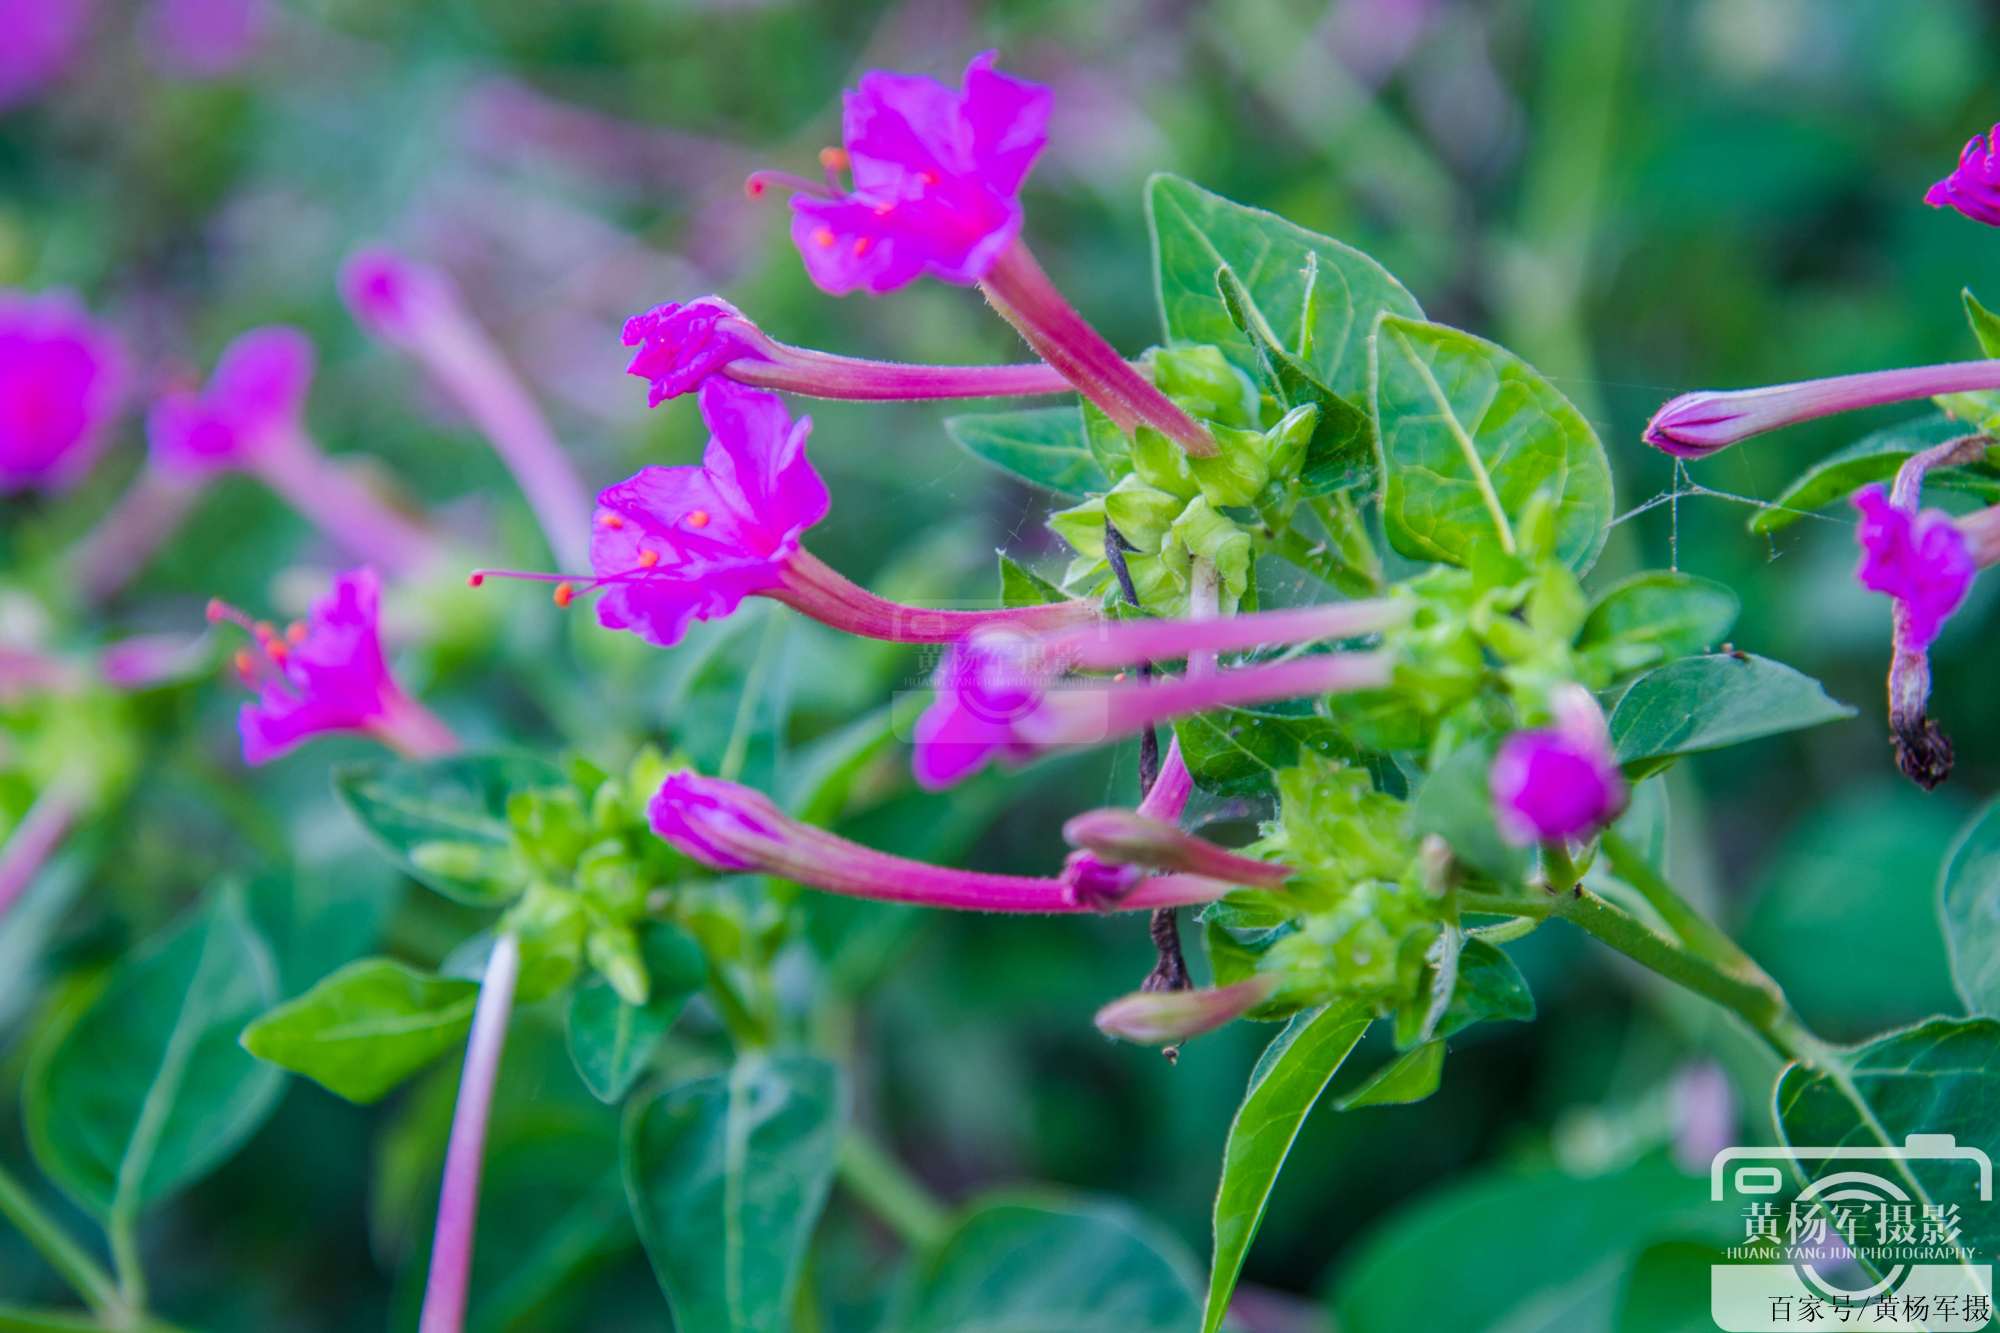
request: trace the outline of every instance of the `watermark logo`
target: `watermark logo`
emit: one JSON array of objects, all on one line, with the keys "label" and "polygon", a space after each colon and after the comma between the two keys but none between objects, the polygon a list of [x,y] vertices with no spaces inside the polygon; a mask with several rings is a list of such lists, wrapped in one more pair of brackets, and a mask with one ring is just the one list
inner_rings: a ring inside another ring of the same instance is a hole
[{"label": "watermark logo", "polygon": [[[1968,1241],[1964,1207],[1991,1207],[1993,1163],[1981,1150],[1958,1145],[1950,1135],[1910,1135],[1901,1147],[1730,1147],[1717,1154],[1711,1166],[1711,1200],[1734,1208],[1742,1226],[1741,1237],[1711,1269],[1711,1316],[1719,1328],[1734,1333],[1844,1325],[1933,1330],[1986,1329],[1992,1323],[1992,1264]],[[1953,1199],[1975,1198],[1976,1204],[1934,1202],[1917,1182],[1953,1179]]]}]

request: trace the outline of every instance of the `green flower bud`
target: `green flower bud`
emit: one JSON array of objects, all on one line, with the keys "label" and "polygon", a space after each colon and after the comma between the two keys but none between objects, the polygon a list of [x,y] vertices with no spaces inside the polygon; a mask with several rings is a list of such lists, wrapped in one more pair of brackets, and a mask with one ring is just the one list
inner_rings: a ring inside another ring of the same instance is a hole
[{"label": "green flower bud", "polygon": [[1232,365],[1218,348],[1206,344],[1152,348],[1141,360],[1156,386],[1192,415],[1214,424],[1236,427],[1255,427],[1259,421],[1259,394],[1250,379]]},{"label": "green flower bud", "polygon": [[650,980],[642,955],[638,935],[629,925],[601,922],[591,927],[586,940],[586,956],[592,968],[607,981],[625,1003],[636,1007],[646,1004],[650,994]]}]

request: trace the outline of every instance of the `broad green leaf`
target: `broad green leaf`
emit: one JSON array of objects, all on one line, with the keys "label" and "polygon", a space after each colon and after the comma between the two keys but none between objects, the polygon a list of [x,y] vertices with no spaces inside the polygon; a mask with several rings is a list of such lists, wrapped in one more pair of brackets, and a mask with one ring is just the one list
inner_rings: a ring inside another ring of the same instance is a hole
[{"label": "broad green leaf", "polygon": [[1229,1130],[1214,1211],[1214,1253],[1202,1333],[1214,1333],[1223,1323],[1238,1276],[1262,1220],[1281,1169],[1310,1110],[1370,1024],[1369,1014],[1342,1006],[1328,1006],[1294,1015],[1261,1055]]},{"label": "broad green leaf", "polygon": [[88,863],[83,855],[62,852],[46,865],[7,910],[0,913],[0,1033],[11,1029],[14,1019],[35,1002],[48,972],[55,971],[47,946],[70,906],[85,885]]},{"label": "broad green leaf", "polygon": [[749,1055],[724,1074],[679,1084],[629,1106],[621,1155],[628,1199],[653,1268],[680,1328],[729,1333],[777,1333],[790,1328],[790,1312],[811,1232],[828,1195],[847,1112],[841,1071],[825,1060],[801,1055]]},{"label": "broad green leaf", "polygon": [[1736,592],[1722,584],[1677,572],[1655,571],[1633,576],[1605,591],[1592,607],[1576,642],[1580,649],[1606,654],[1607,662],[1620,672],[1659,664],[1683,656],[1706,652],[1724,640],[1741,609]]},{"label": "broad green leaf", "polygon": [[1411,817],[1415,834],[1438,834],[1448,843],[1457,859],[1501,884],[1521,883],[1532,866],[1528,850],[1505,841],[1500,835],[1494,817],[1489,774],[1496,746],[1491,739],[1471,742],[1446,757],[1424,781],[1412,803]]},{"label": "broad green leaf", "polygon": [[1195,1327],[1197,1304],[1191,1267],[1177,1240],[1123,1206],[1058,1196],[991,1197],[968,1208],[939,1247],[918,1262],[890,1327],[897,1333],[1185,1333]]},{"label": "broad green leaf", "polygon": [[[1281,342],[1235,271],[1225,266],[1216,274],[1219,290],[1232,321],[1256,351],[1261,375],[1286,409],[1314,405],[1318,413],[1299,474],[1308,492],[1324,492],[1370,483],[1373,471],[1372,425],[1365,411],[1321,382],[1314,370]],[[1308,267],[1317,300],[1317,259],[1309,254]]]},{"label": "broad green leaf", "polygon": [[1191,775],[1204,790],[1225,794],[1248,794],[1269,791],[1275,772],[1296,765],[1302,748],[1328,756],[1347,756],[1353,753],[1334,722],[1316,713],[1308,703],[1295,706],[1273,705],[1251,708],[1223,708],[1178,720],[1173,726]]},{"label": "broad green leaf", "polygon": [[1465,940],[1458,957],[1456,984],[1434,1035],[1440,1039],[1449,1037],[1481,1021],[1532,1021],[1536,1011],[1533,997],[1521,972],[1504,950],[1484,940],[1472,938]]},{"label": "broad green leaf", "polygon": [[1851,717],[1857,711],[1828,697],[1819,683],[1783,664],[1753,655],[1718,654],[1683,659],[1640,676],[1619,700],[1610,717],[1609,727],[1619,761],[1627,767],[1650,772],[1672,758]]},{"label": "broad green leaf", "polygon": [[1656,1243],[1640,1253],[1623,1276],[1614,1333],[1715,1333],[1717,1326],[1711,1315],[1711,1269],[1726,1260],[1723,1250],[1713,1245],[1673,1240]]},{"label": "broad green leaf", "polygon": [[2000,799],[1986,805],[1964,829],[1944,862],[1939,889],[1939,908],[1953,983],[1969,1010],[1977,1014],[2000,1015]]},{"label": "broad green leaf", "polygon": [[1617,1307],[1619,1280],[1633,1259],[1653,1241],[1669,1238],[1740,1244],[1741,1217],[1709,1201],[1707,1179],[1689,1176],[1661,1158],[1649,1158],[1610,1175],[1574,1176],[1552,1169],[1498,1171],[1459,1180],[1393,1215],[1363,1239],[1334,1283],[1334,1313],[1342,1333],[1402,1333],[1410,1328],[1540,1330],[1556,1333],[1609,1327]]},{"label": "broad green leaf", "polygon": [[1277,337],[1330,391],[1358,404],[1367,393],[1367,342],[1377,317],[1384,312],[1421,319],[1419,304],[1388,271],[1364,253],[1259,209],[1241,206],[1176,176],[1161,174],[1150,179],[1145,196],[1154,249],[1156,285],[1165,331],[1170,342],[1216,345],[1244,372],[1257,373],[1257,350],[1231,317],[1217,284],[1217,270],[1226,266],[1234,272]]},{"label": "broad green leaf", "polygon": [[972,454],[1034,486],[1066,496],[1080,497],[1109,489],[1110,483],[1086,442],[1082,417],[1075,406],[1068,406],[1004,412],[958,415],[946,420],[944,427],[953,440]]},{"label": "broad green leaf", "polygon": [[475,982],[431,975],[386,957],[357,960],[329,975],[299,997],[269,1011],[241,1031],[242,1047],[263,1061],[311,1078],[343,1098],[359,1103],[374,1102],[446,1052],[461,1046],[469,1029],[479,987]]},{"label": "broad green leaf", "polygon": [[568,1049],[580,1077],[595,1097],[610,1104],[620,1101],[649,1066],[660,1041],[689,999],[705,983],[707,962],[697,943],[680,928],[661,922],[648,925],[641,936],[641,947],[651,989],[645,1005],[634,1006],[623,1002],[607,981],[594,975],[573,989],[567,1013],[566,1032]]},{"label": "broad green leaf", "polygon": [[559,768],[537,757],[509,754],[477,754],[422,761],[396,761],[347,767],[335,775],[335,789],[345,804],[381,847],[413,877],[446,896],[474,906],[494,906],[509,900],[522,889],[521,873],[515,865],[507,813],[508,797],[518,791],[568,787],[567,780]]},{"label": "broad green leaf", "polygon": [[130,1215],[196,1180],[232,1155],[273,1109],[282,1077],[241,1050],[235,1035],[278,994],[275,969],[267,948],[250,924],[238,891],[222,890],[170,932],[143,947],[115,967],[99,991],[45,1028],[33,1052],[24,1090],[25,1116],[30,1143],[43,1170],[81,1202],[100,1213]]},{"label": "broad green leaf", "polygon": [[1515,523],[1537,493],[1546,493],[1555,503],[1555,555],[1578,572],[1590,568],[1605,540],[1612,515],[1612,482],[1604,452],[1593,430],[1566,398],[1525,362],[1491,342],[1443,325],[1390,315],[1378,321],[1371,347],[1370,401],[1385,484],[1383,502],[1385,530],[1395,549],[1414,558],[1466,565],[1483,546],[1513,551]]},{"label": "broad green leaf", "polygon": [[1444,1040],[1435,1038],[1410,1049],[1370,1075],[1366,1081],[1336,1102],[1337,1108],[1342,1111],[1378,1106],[1411,1104],[1431,1096],[1440,1085],[1445,1053]]},{"label": "broad green leaf", "polygon": [[998,551],[1001,603],[1008,608],[1056,603],[1069,600],[1059,587],[1038,575],[1003,551]]},{"label": "broad green leaf", "polygon": [[[1941,414],[1883,428],[1824,458],[1800,475],[1769,505],[1758,509],[1749,520],[1750,532],[1761,534],[1777,531],[1873,482],[1889,483],[1903,463],[1917,452],[1966,434],[1966,425]],[[2000,467],[1988,462],[1933,470],[1925,478],[1926,487],[1965,492],[1987,502],[2000,501]]]},{"label": "broad green leaf", "polygon": [[[1953,1136],[1959,1148],[2000,1155],[2000,1121],[1992,1112],[2000,1102],[2000,1023],[1990,1019],[1938,1019],[1880,1038],[1846,1055],[1848,1089],[1826,1075],[1793,1064],[1779,1077],[1774,1104],[1784,1139],[1794,1146],[1901,1147],[1910,1135]],[[1959,1207],[1962,1246],[1967,1253],[1989,1257],[2000,1244],[2000,1214],[1977,1197],[1978,1173],[1970,1160],[1913,1153],[1899,1169],[1883,1164],[1878,1172],[1910,1188],[1913,1202]]]}]

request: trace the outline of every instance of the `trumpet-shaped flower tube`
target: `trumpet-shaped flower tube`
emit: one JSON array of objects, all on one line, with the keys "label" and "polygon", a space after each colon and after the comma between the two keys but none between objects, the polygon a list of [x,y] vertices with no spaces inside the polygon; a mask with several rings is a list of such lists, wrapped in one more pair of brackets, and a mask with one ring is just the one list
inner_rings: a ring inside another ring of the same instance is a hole
[{"label": "trumpet-shaped flower tube", "polygon": [[374,570],[362,568],[337,576],[330,593],[313,607],[308,618],[281,631],[218,601],[209,603],[209,620],[234,622],[250,632],[256,645],[236,654],[237,675],[257,696],[238,714],[245,762],[255,765],[273,760],[315,736],[332,733],[364,733],[412,758],[453,753],[459,744],[445,724],[402,690],[388,669],[379,638],[380,584]]},{"label": "trumpet-shaped flower tube", "polygon": [[1062,831],[1069,844],[1092,853],[1105,862],[1202,875],[1244,885],[1272,888],[1283,884],[1293,871],[1282,863],[1260,861],[1232,852],[1175,825],[1129,809],[1110,807],[1085,812],[1067,820]]},{"label": "trumpet-shaped flower tube", "polygon": [[752,387],[828,399],[886,401],[1025,396],[1067,393],[1074,387],[1057,371],[1044,363],[990,366],[933,366],[856,358],[792,346],[771,338],[727,301],[711,296],[684,303],[664,303],[626,321],[623,343],[638,348],[627,373],[648,380],[651,407],[697,390],[712,375]]},{"label": "trumpet-shaped flower tube", "polygon": [[951,642],[984,625],[1053,628],[1092,619],[1096,612],[1085,602],[987,610],[942,610],[906,606],[874,596],[804,551],[800,538],[828,512],[829,493],[804,451],[811,419],[792,419],[778,396],[714,378],[700,390],[700,408],[712,435],[700,466],[650,467],[601,493],[591,539],[592,575],[555,575],[501,571],[475,571],[475,585],[490,575],[557,582],[556,601],[564,606],[580,591],[599,593],[598,622],[666,648],[680,641],[693,621],[726,618],[753,594],[783,602],[829,625],[861,636],[903,642]]},{"label": "trumpet-shaped flower tube", "polygon": [[1554,701],[1555,726],[1513,733],[1501,746],[1488,773],[1500,834],[1514,843],[1553,842],[1588,836],[1611,822],[1623,810],[1628,795],[1601,712],[1593,698],[1579,685],[1564,688]]},{"label": "trumpet-shaped flower tube", "polygon": [[[1009,913],[1071,913],[1096,910],[1098,904],[1080,903],[1060,879],[968,871],[928,864],[870,849],[789,817],[761,793],[736,783],[685,772],[668,777],[648,807],[654,833],[688,856],[719,871],[769,874],[844,896],[952,909]],[[1123,911],[1214,901],[1229,891],[1231,884],[1197,875],[1169,874],[1144,879],[1111,906]]]},{"label": "trumpet-shaped flower tube", "polygon": [[1937,395],[2000,388],[2000,359],[1875,371],[1783,385],[1735,391],[1702,391],[1682,395],[1666,403],[1648,423],[1643,436],[1648,443],[1678,458],[1697,459],[1764,432],[1839,413]]},{"label": "trumpet-shaped flower tube", "polygon": [[1990,134],[1976,134],[1966,144],[1956,167],[1929,189],[1924,197],[1926,203],[1937,208],[1949,208],[1974,221],[1990,226],[2000,226],[2000,125]]}]

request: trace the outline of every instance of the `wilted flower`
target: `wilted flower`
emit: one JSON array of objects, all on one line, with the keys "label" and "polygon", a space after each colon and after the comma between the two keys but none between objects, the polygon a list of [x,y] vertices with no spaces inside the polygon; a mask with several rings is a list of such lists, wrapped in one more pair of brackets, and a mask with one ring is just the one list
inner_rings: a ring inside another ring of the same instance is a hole
[{"label": "wilted flower", "polygon": [[1502,836],[1519,845],[1586,837],[1613,820],[1624,808],[1628,792],[1611,746],[1603,716],[1593,698],[1578,685],[1562,689],[1554,702],[1555,725],[1550,728],[1516,732],[1503,742],[1488,773],[1498,826]]},{"label": "wilted flower", "polygon": [[122,404],[125,384],[124,359],[116,339],[93,323],[79,303],[65,293],[31,294],[0,290],[0,493],[20,489],[59,489],[77,481],[97,458],[108,426]]},{"label": "wilted flower", "polygon": [[1907,619],[1903,637],[1911,648],[1924,649],[1935,640],[1946,619],[1964,602],[1977,571],[1967,540],[1950,515],[1932,508],[1912,513],[1893,504],[1886,488],[1877,483],[1860,489],[1852,499],[1860,516],[1855,535],[1862,552],[1854,576],[1864,588],[1894,597]]},{"label": "wilted flower", "polygon": [[239,677],[256,695],[255,702],[244,705],[238,715],[245,762],[255,765],[275,759],[305,741],[322,734],[347,732],[364,733],[409,756],[430,756],[456,751],[458,742],[443,722],[403,692],[388,670],[379,639],[380,583],[373,569],[361,568],[337,576],[329,594],[313,607],[307,620],[281,631],[218,601],[209,604],[210,621],[233,621],[251,633],[256,647],[238,653],[235,664]]},{"label": "wilted flower", "polygon": [[1932,207],[1953,209],[1969,219],[1991,226],[2000,226],[2000,125],[1990,134],[1976,134],[1965,145],[1959,162],[1952,172],[1929,188],[1924,201]]}]

